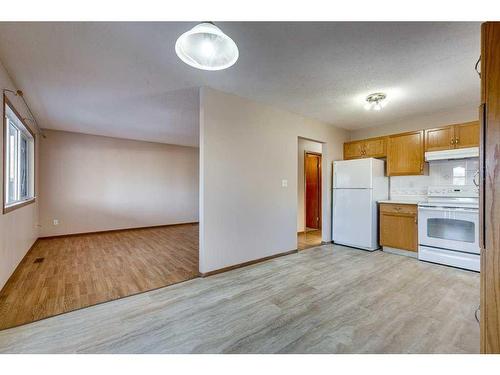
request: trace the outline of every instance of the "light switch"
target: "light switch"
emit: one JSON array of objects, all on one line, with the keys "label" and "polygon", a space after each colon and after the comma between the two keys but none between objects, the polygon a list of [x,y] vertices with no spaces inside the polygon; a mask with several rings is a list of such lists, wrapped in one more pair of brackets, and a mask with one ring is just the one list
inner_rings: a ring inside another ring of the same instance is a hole
[{"label": "light switch", "polygon": [[283,188],[286,188],[288,185],[288,180],[286,179],[282,179],[282,183],[281,184]]},{"label": "light switch", "polygon": [[59,225],[59,220],[58,219],[54,219],[53,221],[53,225],[55,226]]}]

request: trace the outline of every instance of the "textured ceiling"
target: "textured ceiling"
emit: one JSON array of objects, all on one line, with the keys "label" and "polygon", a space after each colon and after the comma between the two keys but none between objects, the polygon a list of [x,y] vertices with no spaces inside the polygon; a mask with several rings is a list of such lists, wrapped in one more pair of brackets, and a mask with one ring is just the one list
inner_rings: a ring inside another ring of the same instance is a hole
[{"label": "textured ceiling", "polygon": [[[180,34],[192,27],[196,23],[159,22],[155,23],[0,23],[0,58],[18,87],[23,90],[40,124],[47,128],[187,145],[198,145],[198,87],[206,85],[349,129],[356,129],[389,123],[414,116],[436,112],[450,111],[467,106],[475,108],[479,101],[479,80],[473,68],[480,52],[480,23],[282,23],[217,23],[237,43],[240,53],[239,61],[228,70],[211,72],[197,70],[182,63],[175,54],[174,44]],[[365,95],[382,90],[389,95],[390,102],[382,112],[369,112],[362,109]]]}]

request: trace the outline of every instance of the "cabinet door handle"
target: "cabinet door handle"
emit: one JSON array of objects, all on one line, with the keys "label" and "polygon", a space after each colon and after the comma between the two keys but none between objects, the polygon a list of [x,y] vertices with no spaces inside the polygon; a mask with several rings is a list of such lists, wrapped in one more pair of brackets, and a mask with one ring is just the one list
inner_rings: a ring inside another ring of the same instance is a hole
[{"label": "cabinet door handle", "polygon": [[450,141],[450,144],[453,145],[455,144],[455,140],[453,137]]},{"label": "cabinet door handle", "polygon": [[456,145],[459,144],[459,138],[455,138],[455,143]]}]

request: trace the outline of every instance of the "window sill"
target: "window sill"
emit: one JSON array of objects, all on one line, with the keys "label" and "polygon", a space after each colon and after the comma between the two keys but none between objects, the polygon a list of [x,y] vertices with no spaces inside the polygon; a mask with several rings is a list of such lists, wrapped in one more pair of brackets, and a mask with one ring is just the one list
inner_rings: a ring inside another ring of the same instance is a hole
[{"label": "window sill", "polygon": [[18,202],[14,204],[8,206],[4,206],[3,210],[3,214],[6,214],[13,211],[33,203],[36,201],[36,197],[34,197],[27,200]]}]

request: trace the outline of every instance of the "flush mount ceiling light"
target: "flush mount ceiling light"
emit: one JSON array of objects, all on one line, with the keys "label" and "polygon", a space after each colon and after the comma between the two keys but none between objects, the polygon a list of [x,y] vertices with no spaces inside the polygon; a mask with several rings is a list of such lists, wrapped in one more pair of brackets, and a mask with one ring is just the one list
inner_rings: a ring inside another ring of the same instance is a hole
[{"label": "flush mount ceiling light", "polygon": [[239,56],[239,51],[234,41],[211,22],[204,22],[197,25],[190,30],[181,35],[177,40],[175,46],[176,53],[181,60],[187,64],[195,68],[205,70],[220,70],[228,68],[236,62]]},{"label": "flush mount ceiling light", "polygon": [[387,95],[383,93],[374,93],[369,95],[368,95],[366,99],[366,103],[364,107],[367,110],[371,110],[380,111],[387,103]]}]

